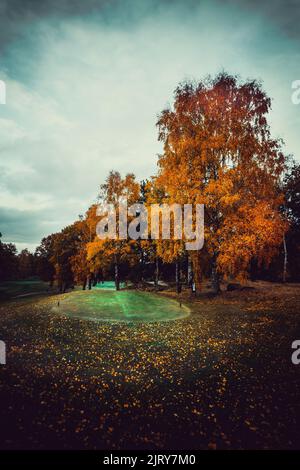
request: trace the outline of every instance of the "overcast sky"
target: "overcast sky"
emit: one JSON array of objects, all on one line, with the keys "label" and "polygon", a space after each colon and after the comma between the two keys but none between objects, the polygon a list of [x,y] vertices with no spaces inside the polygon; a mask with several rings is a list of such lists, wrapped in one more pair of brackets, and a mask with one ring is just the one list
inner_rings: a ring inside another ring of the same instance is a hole
[{"label": "overcast sky", "polygon": [[274,137],[284,137],[287,153],[292,153],[299,160],[300,105],[293,105],[291,99],[291,83],[300,78],[300,1],[170,1],[140,0],[104,1],[96,0],[74,1],[54,0],[50,1],[0,0],[0,79],[7,83],[7,104],[0,106],[0,229],[4,241],[16,243],[17,247],[34,249],[42,237],[60,229],[72,222],[95,200],[99,186],[112,168],[124,173],[133,171],[140,180],[155,173],[157,156],[160,151],[155,124],[157,115],[172,99],[174,88],[185,78],[201,78],[209,73],[214,74],[223,69],[246,78],[262,79],[266,92],[273,98],[271,122]]}]

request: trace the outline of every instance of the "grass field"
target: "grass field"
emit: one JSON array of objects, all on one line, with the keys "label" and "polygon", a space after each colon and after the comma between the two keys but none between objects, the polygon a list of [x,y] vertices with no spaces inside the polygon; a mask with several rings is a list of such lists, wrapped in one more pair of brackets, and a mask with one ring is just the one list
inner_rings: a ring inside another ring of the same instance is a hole
[{"label": "grass field", "polygon": [[[165,322],[126,323],[93,321],[68,316],[56,311],[58,300],[61,307],[68,296],[76,297],[77,293],[54,296],[19,299],[4,303],[0,308],[0,338],[7,343],[7,364],[0,367],[0,417],[1,423],[0,448],[104,448],[108,449],[161,448],[177,449],[262,448],[300,448],[299,422],[300,367],[291,363],[291,342],[300,337],[300,285],[284,286],[257,282],[253,291],[225,293],[216,299],[205,295],[196,300],[183,293],[182,300],[192,311],[186,318]],[[163,303],[166,298],[174,299],[175,293],[167,292],[161,297]]]},{"label": "grass field", "polygon": [[78,291],[66,294],[62,300],[54,307],[54,311],[58,314],[62,314],[67,316],[81,319],[97,321],[122,322],[153,322],[174,320],[188,316],[190,312],[189,308],[181,304],[176,300],[166,298],[145,292],[130,290],[113,291],[96,289],[91,291]]},{"label": "grass field", "polygon": [[36,278],[31,278],[29,279],[13,281],[6,281],[0,283],[0,301],[7,300],[19,296],[24,296],[37,295],[49,291],[49,284],[46,283]]}]

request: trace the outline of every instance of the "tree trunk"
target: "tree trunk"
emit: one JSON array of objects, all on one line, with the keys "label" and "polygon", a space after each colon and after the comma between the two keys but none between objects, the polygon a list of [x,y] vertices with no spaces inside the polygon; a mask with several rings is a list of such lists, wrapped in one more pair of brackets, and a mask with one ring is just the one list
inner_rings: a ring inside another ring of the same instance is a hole
[{"label": "tree trunk", "polygon": [[116,256],[115,259],[115,286],[117,291],[121,290],[120,289],[119,274],[119,267],[118,262]]},{"label": "tree trunk", "polygon": [[156,255],[155,268],[155,289],[158,290],[159,273],[159,260],[157,256]]},{"label": "tree trunk", "polygon": [[176,290],[177,294],[180,294],[181,290],[181,286],[180,273],[180,265],[179,261],[176,261]]},{"label": "tree trunk", "polygon": [[86,286],[87,280],[86,277],[83,281],[82,286],[82,290],[86,290]]},{"label": "tree trunk", "polygon": [[193,270],[193,282],[195,285],[195,294],[197,295],[201,290],[202,278],[202,274],[200,262],[200,254],[198,250],[196,250],[191,252],[191,258]]},{"label": "tree trunk", "polygon": [[282,280],[285,284],[287,276],[287,271],[288,253],[287,251],[286,238],[284,233],[283,237],[283,241],[284,255],[283,272]]},{"label": "tree trunk", "polygon": [[191,287],[192,285],[193,279],[192,264],[190,256],[188,254],[187,263],[187,281],[188,287]]},{"label": "tree trunk", "polygon": [[142,247],[141,248],[141,281],[144,282],[144,272],[145,266],[144,251]]},{"label": "tree trunk", "polygon": [[212,262],[212,266],[211,281],[213,292],[216,294],[220,293],[221,289],[220,288],[220,280],[219,275],[217,271],[216,255],[215,257],[214,255]]},{"label": "tree trunk", "polygon": [[91,290],[92,288],[92,279],[91,274],[88,279],[88,290]]}]

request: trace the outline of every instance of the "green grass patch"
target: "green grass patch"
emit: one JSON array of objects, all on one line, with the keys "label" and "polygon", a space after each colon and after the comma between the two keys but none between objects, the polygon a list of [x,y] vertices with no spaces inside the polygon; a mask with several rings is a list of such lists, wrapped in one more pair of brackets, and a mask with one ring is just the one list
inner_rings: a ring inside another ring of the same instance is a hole
[{"label": "green grass patch", "polygon": [[182,305],[176,300],[162,297],[148,292],[130,291],[95,290],[93,291],[78,291],[66,294],[54,309],[58,312],[70,317],[75,317],[88,320],[98,321],[121,322],[156,322],[172,320],[183,318],[189,315],[189,310],[186,306]]}]

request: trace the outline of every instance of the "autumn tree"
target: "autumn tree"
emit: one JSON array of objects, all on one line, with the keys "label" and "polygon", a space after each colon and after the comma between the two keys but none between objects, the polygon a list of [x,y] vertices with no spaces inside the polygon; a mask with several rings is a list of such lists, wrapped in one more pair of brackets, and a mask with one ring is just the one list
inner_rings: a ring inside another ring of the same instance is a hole
[{"label": "autumn tree", "polygon": [[[285,263],[284,270],[288,270],[290,277],[295,280],[299,280],[300,250],[300,164],[294,162],[285,176],[283,184],[283,189],[285,197],[284,204],[284,212],[289,222],[289,229],[284,240]],[[285,274],[282,275],[285,281]]]},{"label": "autumn tree", "polygon": [[52,234],[42,239],[40,245],[36,248],[35,253],[35,257],[36,273],[44,282],[49,282],[51,287],[53,285],[55,273],[55,269],[54,265],[51,261],[53,254],[55,234]]},{"label": "autumn tree", "polygon": [[[170,230],[169,237],[165,239],[163,238],[162,229],[164,204],[170,202],[169,196],[167,195],[163,186],[160,186],[158,179],[154,176],[147,184],[145,190],[145,203],[148,210],[148,227],[152,237],[155,232],[158,236],[155,238],[147,241],[147,249],[152,255],[152,261],[154,257],[156,266],[155,271],[155,285],[158,289],[159,264],[160,260],[163,263],[174,264],[175,270],[176,290],[179,294],[181,290],[180,273],[180,265],[185,253],[184,240],[175,238],[175,225],[174,214],[170,209],[167,218],[169,222]],[[158,216],[154,219],[153,212],[155,205],[159,211]],[[167,211],[169,208],[167,205]]]},{"label": "autumn tree", "polygon": [[35,263],[34,254],[30,253],[28,249],[23,249],[18,255],[18,270],[19,276],[23,279],[34,275],[35,273]]},{"label": "autumn tree", "polygon": [[90,290],[92,288],[92,284],[96,284],[98,280],[98,271],[97,267],[92,265],[92,264],[88,259],[87,246],[93,239],[95,233],[96,221],[95,217],[96,211],[96,206],[92,205],[85,214],[86,217],[80,216],[80,220],[75,222],[74,227],[78,236],[76,244],[76,249],[74,254],[71,258],[71,267],[73,274],[75,283],[81,285],[85,291],[87,285]]},{"label": "autumn tree", "polygon": [[[120,265],[126,262],[131,269],[138,260],[137,248],[136,241],[127,238],[123,239],[119,236],[118,229],[114,239],[107,238],[103,239],[98,239],[95,229],[94,238],[88,245],[87,249],[89,262],[99,269],[109,269],[113,264],[116,289],[119,290],[120,286]],[[119,172],[111,171],[108,176],[104,184],[100,186],[99,202],[100,206],[104,204],[111,204],[115,208],[117,227],[119,226],[119,203],[126,200],[128,206],[138,202],[140,197],[140,186],[133,174],[127,174],[123,179]],[[95,214],[95,223],[97,224],[101,217]]]},{"label": "autumn tree", "polygon": [[55,280],[61,293],[65,292],[67,288],[74,286],[74,274],[72,268],[72,260],[78,251],[78,246],[80,242],[81,233],[80,231],[80,227],[75,221],[75,223],[64,228],[61,232],[57,233],[53,236],[53,243],[50,261],[53,265],[55,270]]},{"label": "autumn tree", "polygon": [[163,111],[158,120],[159,139],[164,145],[164,150],[158,161],[159,169],[158,184],[164,187],[170,203],[176,202],[182,204],[205,204],[205,245],[202,251],[190,251],[197,289],[200,289],[202,261],[207,259],[211,268],[212,283],[215,291],[219,290],[220,276],[245,276],[251,260],[255,256],[260,263],[269,262],[281,243],[286,226],[278,210],[283,198],[277,190],[279,180],[285,167],[285,161],[281,141],[272,138],[267,118],[272,103],[257,81],[240,82],[237,77],[222,73],[213,78],[209,77],[197,83],[186,82],[179,85],[175,92],[174,106]]},{"label": "autumn tree", "polygon": [[11,243],[5,243],[1,241],[2,235],[0,232],[0,281],[3,281],[13,279],[17,277],[18,266],[17,253],[17,249],[15,245]]}]

